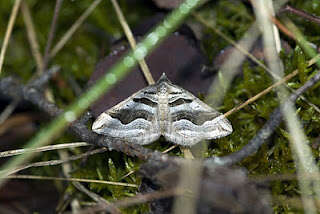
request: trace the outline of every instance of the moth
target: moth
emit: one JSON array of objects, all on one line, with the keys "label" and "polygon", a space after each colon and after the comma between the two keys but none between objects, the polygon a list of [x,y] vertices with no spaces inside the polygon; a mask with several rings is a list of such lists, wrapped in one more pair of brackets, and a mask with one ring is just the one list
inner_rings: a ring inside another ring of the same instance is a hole
[{"label": "moth", "polygon": [[164,72],[160,79],[154,84],[146,87],[140,90],[125,100],[99,115],[92,125],[92,130],[99,134],[105,135],[109,137],[123,140],[127,142],[143,145],[149,144],[159,139],[162,135],[167,141],[184,146],[191,146],[203,140],[219,138],[229,135],[233,131],[230,123],[223,115],[206,104],[186,90],[170,82]]}]

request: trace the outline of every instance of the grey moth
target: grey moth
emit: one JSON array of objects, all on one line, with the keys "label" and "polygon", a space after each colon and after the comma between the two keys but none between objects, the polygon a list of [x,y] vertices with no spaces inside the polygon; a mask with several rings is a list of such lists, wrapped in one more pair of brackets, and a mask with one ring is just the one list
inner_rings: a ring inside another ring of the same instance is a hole
[{"label": "grey moth", "polygon": [[214,139],[229,135],[233,130],[231,124],[223,115],[206,104],[189,92],[178,86],[171,83],[163,72],[160,79],[154,84],[146,87],[133,94],[133,95],[101,114],[94,122],[91,129],[98,134],[105,135],[109,137],[123,140],[130,143],[144,145],[152,143],[162,136],[168,141],[183,146],[191,146],[203,140]]}]

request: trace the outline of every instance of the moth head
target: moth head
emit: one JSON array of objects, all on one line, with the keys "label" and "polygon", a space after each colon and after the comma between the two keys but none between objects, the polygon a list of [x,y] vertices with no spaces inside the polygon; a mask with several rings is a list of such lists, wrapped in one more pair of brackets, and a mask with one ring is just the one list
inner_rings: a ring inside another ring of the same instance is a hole
[{"label": "moth head", "polygon": [[145,88],[141,91],[144,96],[152,95],[156,95],[158,93],[166,93],[167,91],[168,84],[171,83],[170,81],[167,77],[165,73],[163,73],[161,77],[160,77],[156,83],[150,86]]},{"label": "moth head", "polygon": [[167,77],[165,73],[164,72],[158,80],[156,84],[159,84],[163,82],[171,83],[169,79]]},{"label": "moth head", "polygon": [[165,73],[162,74],[162,75],[156,83],[155,86],[157,86],[157,92],[160,94],[166,94],[164,95],[173,94],[179,94],[181,93],[181,89],[178,87],[172,84],[170,80],[167,77]]}]

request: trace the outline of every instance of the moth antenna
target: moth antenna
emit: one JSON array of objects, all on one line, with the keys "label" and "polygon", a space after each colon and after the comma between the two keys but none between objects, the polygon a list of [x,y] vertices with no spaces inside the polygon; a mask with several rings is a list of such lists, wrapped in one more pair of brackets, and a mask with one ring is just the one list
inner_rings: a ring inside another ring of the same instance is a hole
[{"label": "moth antenna", "polygon": [[170,82],[170,81],[167,77],[165,73],[163,73],[157,82],[157,83],[166,82]]}]

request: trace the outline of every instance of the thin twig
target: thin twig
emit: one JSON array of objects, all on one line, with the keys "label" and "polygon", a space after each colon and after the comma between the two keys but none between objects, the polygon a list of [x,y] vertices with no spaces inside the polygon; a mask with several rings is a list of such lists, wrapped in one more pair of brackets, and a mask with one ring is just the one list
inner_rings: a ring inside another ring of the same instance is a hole
[{"label": "thin twig", "polygon": [[[5,109],[1,112],[0,117],[0,126],[8,119],[20,101],[20,99],[15,99],[8,105],[7,105]],[[0,134],[1,136],[1,132],[0,130]]]},{"label": "thin twig", "polygon": [[56,150],[63,149],[67,149],[86,146],[91,146],[91,145],[85,142],[75,142],[73,143],[69,143],[61,144],[46,146],[41,147],[33,149],[22,149],[12,150],[1,152],[0,153],[0,158],[23,154],[24,153],[36,152],[40,152]]},{"label": "thin twig", "polygon": [[[113,206],[121,208],[132,206],[138,204],[144,203],[155,200],[159,199],[166,198],[183,194],[186,191],[175,188],[173,189],[158,191],[144,194],[140,194],[133,197],[126,198],[122,200],[117,201],[113,203]],[[105,210],[105,209],[109,207],[102,204],[98,204],[97,206],[86,209],[80,212],[80,214],[94,213]]]},{"label": "thin twig", "polygon": [[[180,146],[178,145],[172,145],[172,146],[165,150],[160,153],[165,154],[174,149]],[[120,180],[121,180],[129,176],[137,171],[138,170],[132,170],[126,174],[119,179]],[[189,152],[191,153],[190,149]]]},{"label": "thin twig", "polygon": [[64,46],[69,40],[75,32],[79,27],[87,18],[98,5],[102,0],[95,0],[86,10],[75,22],[70,28],[62,37],[57,44],[53,48],[50,53],[50,58],[53,58]]},{"label": "thin twig", "polygon": [[107,148],[101,148],[97,149],[83,153],[79,155],[71,156],[70,158],[63,160],[53,160],[47,161],[37,162],[22,166],[16,168],[9,172],[5,172],[6,175],[10,175],[18,172],[32,167],[51,166],[58,165],[71,161],[77,160],[82,158],[87,157],[91,155],[104,152],[108,150]]},{"label": "thin twig", "polygon": [[122,180],[127,177],[135,173],[137,170],[132,170],[130,171],[119,179],[120,180]]},{"label": "thin twig", "polygon": [[59,14],[62,4],[63,0],[56,0],[56,3],[53,18],[51,24],[50,31],[48,37],[46,46],[43,59],[43,66],[41,69],[41,74],[47,68],[50,57],[50,51],[51,47],[55,34],[56,31],[58,18]]},{"label": "thin twig", "polygon": [[[95,201],[101,203],[108,205],[110,205],[110,203],[106,200],[100,196],[84,187],[80,182],[76,181],[72,181],[72,183],[76,188],[77,189],[87,195]],[[62,165],[63,172],[66,178],[70,179],[70,174],[72,170],[72,166],[69,162],[67,163]],[[77,198],[74,198],[71,202],[72,212],[74,213],[78,213],[80,210],[80,204]],[[59,150],[58,153],[61,159],[67,159],[70,157],[69,156],[68,152],[61,150]],[[111,213],[115,213],[118,214],[121,212],[116,208],[112,207],[112,209],[110,209]]]},{"label": "thin twig", "polygon": [[[111,0],[112,3],[118,18],[121,25],[127,38],[132,49],[135,49],[136,47],[136,43],[135,39],[127,22],[121,10],[121,9],[116,0]],[[149,85],[154,84],[155,82],[149,69],[144,59],[140,60],[139,59],[139,64],[144,75]]]},{"label": "thin twig", "polygon": [[81,184],[82,183],[77,182],[73,182],[73,185],[80,191],[84,193],[94,200],[100,204],[106,204],[104,205],[108,208],[104,211],[108,211],[112,214],[121,214],[121,211],[111,203],[106,200],[102,197],[95,193],[91,191],[90,191]]},{"label": "thin twig", "polygon": [[[250,181],[256,182],[257,183],[261,183],[275,181],[293,180],[297,180],[298,179],[297,174],[287,173],[289,174],[278,174],[264,175],[254,176],[250,177]],[[320,180],[320,174],[318,173],[304,173],[303,176],[311,180]]]},{"label": "thin twig", "polygon": [[296,40],[296,39],[295,35],[291,32],[277,19],[273,16],[270,17],[271,20],[277,27],[279,29],[285,34],[289,37],[294,40]]},{"label": "thin twig", "polygon": [[[61,165],[63,175],[67,178],[69,178],[71,177],[70,174],[72,170],[72,166],[69,161],[66,163]],[[73,199],[69,200],[72,212],[75,213],[76,213],[81,209],[80,207],[80,203],[78,199],[79,198],[71,198]],[[58,150],[58,152],[57,152],[61,160],[62,159],[68,159],[69,157],[69,156],[68,152],[62,150]],[[77,182],[73,181],[72,183],[73,185],[78,184],[82,186],[79,182]],[[67,191],[66,193],[68,194]]]},{"label": "thin twig", "polygon": [[26,27],[28,38],[31,48],[31,52],[35,60],[36,61],[38,74],[40,74],[41,70],[41,69],[43,66],[43,61],[42,56],[40,52],[39,44],[37,39],[36,34],[29,7],[28,8],[28,4],[26,1],[22,1],[21,5],[21,9],[23,17],[24,22]]},{"label": "thin twig", "polygon": [[287,5],[280,9],[279,13],[287,12],[291,13],[295,15],[297,15],[306,19],[319,25],[320,25],[320,19],[319,17],[312,14],[306,13],[305,11],[301,10],[298,9],[291,6],[287,4]]},{"label": "thin twig", "polygon": [[261,97],[265,95],[271,91],[271,90],[280,85],[284,83],[292,78],[298,74],[299,72],[300,71],[296,70],[291,73],[277,82],[265,89],[256,95],[252,97],[243,103],[235,107],[224,114],[225,117],[227,117],[231,115],[233,113],[240,110],[241,109],[251,103],[252,103]]},{"label": "thin twig", "polygon": [[161,152],[164,154],[165,154],[174,149],[177,147],[178,147],[178,145],[174,145],[172,146],[167,149]]},{"label": "thin twig", "polygon": [[16,0],[13,7],[10,17],[6,32],[2,46],[0,54],[0,74],[1,74],[4,61],[4,59],[7,48],[11,34],[15,21],[18,11],[19,5],[20,7],[21,0]]},{"label": "thin twig", "polygon": [[[52,66],[45,74],[40,76],[39,78],[35,79],[29,83],[28,87],[35,87],[39,89],[41,89],[49,80],[52,76],[60,70],[60,67],[58,66]],[[2,123],[7,119],[9,118],[9,117],[15,109],[21,100],[21,96],[17,96],[12,96],[13,100],[4,110],[1,114],[0,117],[0,126],[1,128]],[[2,130],[0,127],[0,134],[4,132]]]},{"label": "thin twig", "polygon": [[33,87],[39,89],[43,89],[43,88],[48,82],[56,73],[60,71],[60,66],[52,66],[50,69],[46,70],[46,72],[42,75],[35,79],[34,79],[28,83],[28,87]]},{"label": "thin twig", "polygon": [[[71,178],[53,177],[40,176],[30,175],[10,175],[3,178],[16,179],[25,179],[42,180],[46,180],[65,181],[71,182],[75,181],[78,182],[95,183],[111,185],[120,186],[131,187],[138,188],[138,185],[134,184],[118,182],[107,181],[101,180],[88,179],[76,178]],[[4,179],[2,178],[0,178],[0,179]]]},{"label": "thin twig", "polygon": [[[87,195],[95,201],[101,203],[108,205],[110,205],[110,203],[102,197],[95,193],[90,191],[79,182],[77,181],[72,181],[72,185],[74,185],[76,189],[77,189]],[[72,170],[72,165],[68,162],[64,164],[63,163],[62,168],[63,172],[65,177],[69,179],[71,178],[70,174]],[[80,204],[77,198],[74,198],[71,202],[72,212],[74,213],[78,213],[80,210]],[[61,150],[59,150],[58,153],[60,157],[60,159],[67,159],[70,157],[69,156],[68,152]],[[120,214],[120,212],[117,208],[113,207],[110,210],[112,214],[114,213],[116,214]]]}]

